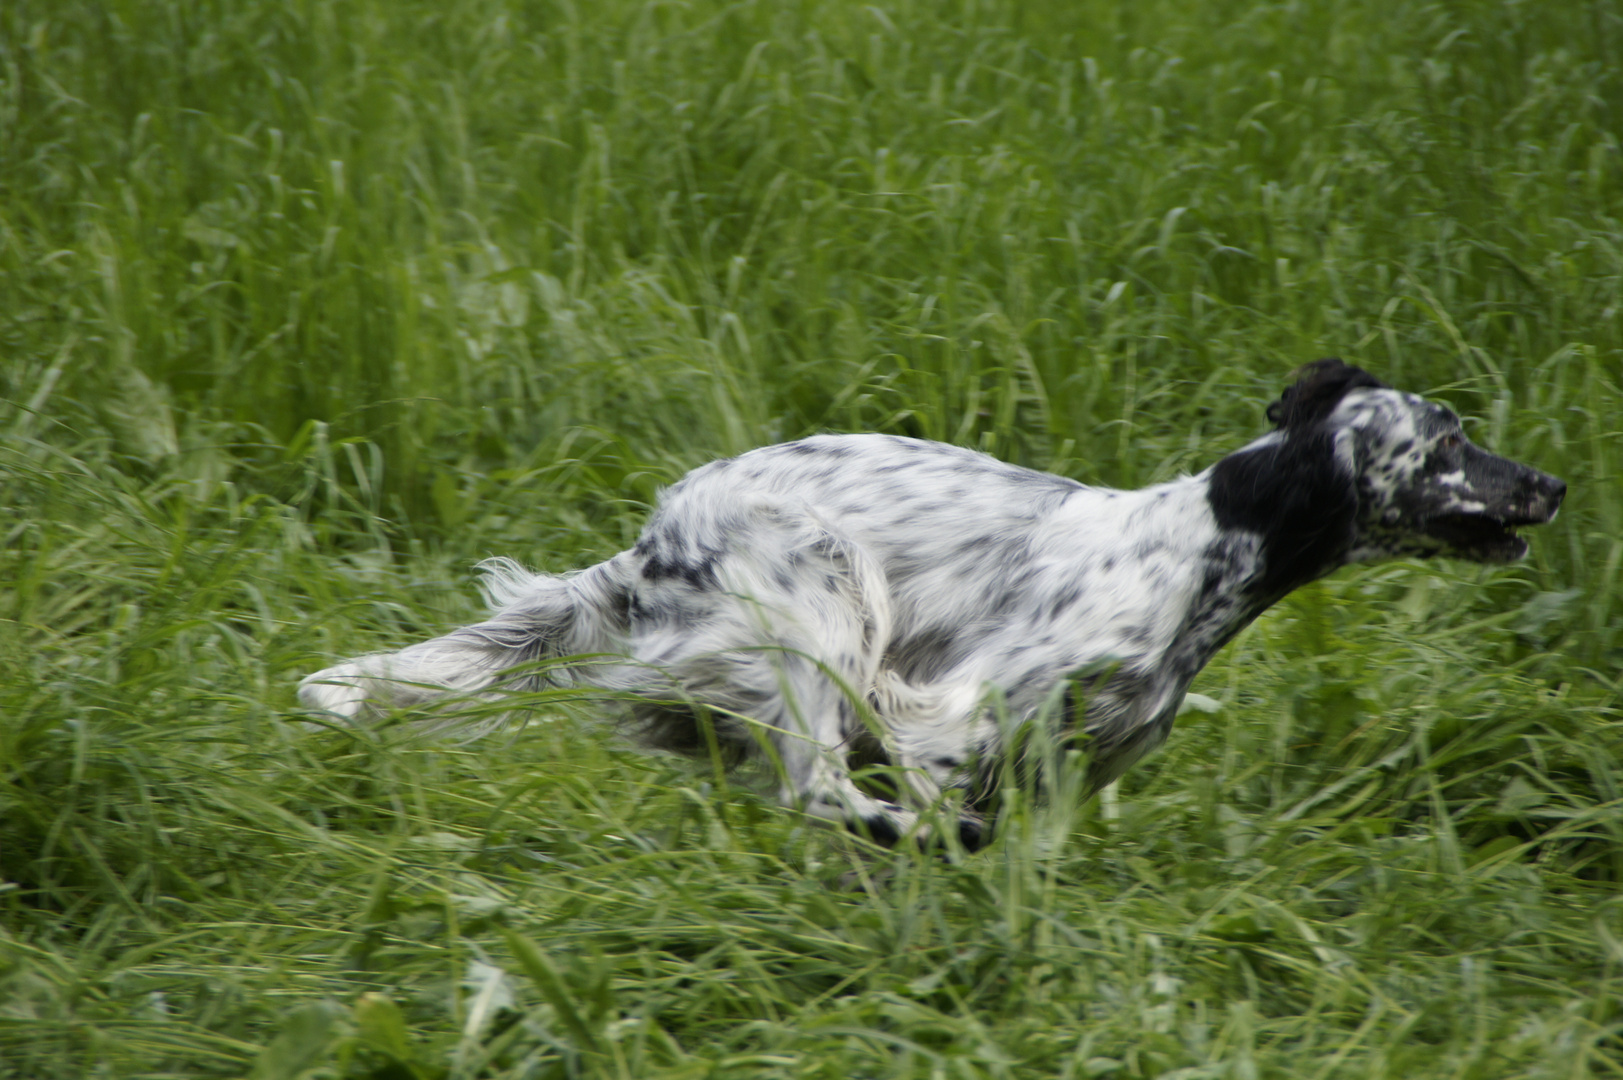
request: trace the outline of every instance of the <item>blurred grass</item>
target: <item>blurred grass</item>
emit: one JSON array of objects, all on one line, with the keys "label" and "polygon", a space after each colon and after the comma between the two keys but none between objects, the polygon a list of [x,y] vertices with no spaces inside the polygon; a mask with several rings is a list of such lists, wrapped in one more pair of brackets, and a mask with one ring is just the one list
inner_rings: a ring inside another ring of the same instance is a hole
[{"label": "blurred grass", "polygon": [[[1623,1074],[1623,860],[1618,717],[1623,236],[1619,11],[1614,3],[1350,2],[571,3],[266,0],[237,4],[17,0],[0,7],[0,671],[0,1076],[510,1077],[545,1076],[1585,1077]],[[626,751],[590,725],[591,706],[548,699],[525,731],[464,746],[424,742],[404,726],[334,732],[298,724],[292,681],[329,658],[430,635],[475,612],[468,566],[491,553],[565,570],[628,545],[658,487],[708,458],[820,430],[888,430],[951,440],[1090,481],[1134,486],[1200,467],[1252,436],[1292,365],[1330,352],[1458,406],[1480,442],[1567,478],[1570,502],[1518,567],[1406,564],[1341,573],[1286,600],[1218,658],[1168,748],[1124,782],[1118,807],[1039,805],[1012,787],[995,847],[963,862],[875,852],[776,808],[749,783]]]}]

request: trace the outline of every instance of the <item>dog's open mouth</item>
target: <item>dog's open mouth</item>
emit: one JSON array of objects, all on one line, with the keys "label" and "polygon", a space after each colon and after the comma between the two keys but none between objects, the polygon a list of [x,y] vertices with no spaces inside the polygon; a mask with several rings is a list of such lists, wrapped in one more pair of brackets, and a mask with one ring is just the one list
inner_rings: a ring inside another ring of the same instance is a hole
[{"label": "dog's open mouth", "polygon": [[1542,524],[1549,519],[1518,515],[1502,517],[1473,513],[1451,513],[1437,516],[1427,523],[1426,533],[1444,544],[1450,552],[1476,561],[1487,562],[1510,562],[1522,557],[1528,552],[1528,542],[1515,531],[1521,527]]}]

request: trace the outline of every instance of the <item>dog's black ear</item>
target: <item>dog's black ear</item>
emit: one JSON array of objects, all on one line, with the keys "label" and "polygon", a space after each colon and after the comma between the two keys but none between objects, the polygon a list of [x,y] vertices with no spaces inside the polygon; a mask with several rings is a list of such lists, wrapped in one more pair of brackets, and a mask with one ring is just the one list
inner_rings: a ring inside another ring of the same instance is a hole
[{"label": "dog's black ear", "polygon": [[1353,388],[1389,388],[1369,373],[1331,357],[1306,364],[1295,373],[1296,380],[1268,410],[1268,417],[1287,438],[1243,449],[1217,462],[1212,468],[1208,498],[1219,525],[1225,530],[1241,530],[1257,534],[1262,542],[1264,572],[1253,588],[1270,603],[1338,565],[1354,541],[1359,502],[1356,482],[1337,458],[1334,435],[1321,423]]},{"label": "dog's black ear", "polygon": [[1292,375],[1297,381],[1285,390],[1280,399],[1268,406],[1267,417],[1279,430],[1293,430],[1309,426],[1327,417],[1350,390],[1363,387],[1387,389],[1388,385],[1360,368],[1346,364],[1338,358],[1331,357],[1313,361],[1297,369]]}]

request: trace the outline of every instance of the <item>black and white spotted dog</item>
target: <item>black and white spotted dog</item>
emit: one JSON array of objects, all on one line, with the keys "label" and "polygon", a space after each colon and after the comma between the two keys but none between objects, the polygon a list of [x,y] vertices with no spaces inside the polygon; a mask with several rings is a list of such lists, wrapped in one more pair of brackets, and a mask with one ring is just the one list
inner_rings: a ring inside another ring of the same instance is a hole
[{"label": "black and white spotted dog", "polygon": [[[485,588],[495,610],[488,620],[397,652],[362,657],[306,677],[299,691],[305,705],[345,717],[455,694],[533,689],[542,682],[601,688],[629,697],[647,745],[704,750],[707,719],[721,747],[776,759],[784,801],[819,817],[846,821],[887,842],[918,831],[916,807],[948,787],[964,788],[963,842],[981,844],[989,772],[1006,748],[988,692],[1000,693],[1005,717],[1053,716],[1088,752],[1087,789],[1096,791],[1164,741],[1194,675],[1253,618],[1292,590],[1349,563],[1441,554],[1481,562],[1509,562],[1527,551],[1515,528],[1550,521],[1566,493],[1563,481],[1474,447],[1450,409],[1389,387],[1360,369],[1329,358],[1307,365],[1267,414],[1277,428],[1195,476],[1132,492],[1094,488],[947,445],[885,435],[818,436],[706,464],[667,490],[635,548],[571,576],[535,575],[504,559],[487,563]],[[877,797],[852,780],[853,763],[879,761],[907,770],[900,801]],[[1051,707],[1069,686],[1071,708]]]}]

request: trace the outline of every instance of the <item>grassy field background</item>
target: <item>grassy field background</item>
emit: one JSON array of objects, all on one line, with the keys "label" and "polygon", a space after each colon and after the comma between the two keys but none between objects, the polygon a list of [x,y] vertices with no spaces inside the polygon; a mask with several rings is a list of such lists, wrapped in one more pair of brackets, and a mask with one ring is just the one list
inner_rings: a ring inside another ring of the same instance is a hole
[{"label": "grassy field background", "polygon": [[[899,0],[880,4],[478,0],[11,0],[0,7],[0,1077],[648,1077],[1567,1078],[1623,1076],[1623,733],[1618,708],[1623,592],[1623,14],[1616,3],[1375,0]],[[1286,600],[1217,658],[1167,748],[1123,782],[1113,813],[1009,790],[995,846],[960,861],[880,851],[775,807],[759,781],[629,752],[592,724],[592,705],[551,696],[524,731],[463,744],[421,739],[409,724],[335,731],[298,723],[295,678],[338,657],[428,636],[477,614],[471,563],[495,553],[562,571],[628,546],[659,486],[709,458],[817,431],[880,430],[945,439],[1092,482],[1135,486],[1198,468],[1253,437],[1293,365],[1332,352],[1458,407],[1476,440],[1568,479],[1568,505],[1516,567],[1407,563],[1343,572]]]}]

